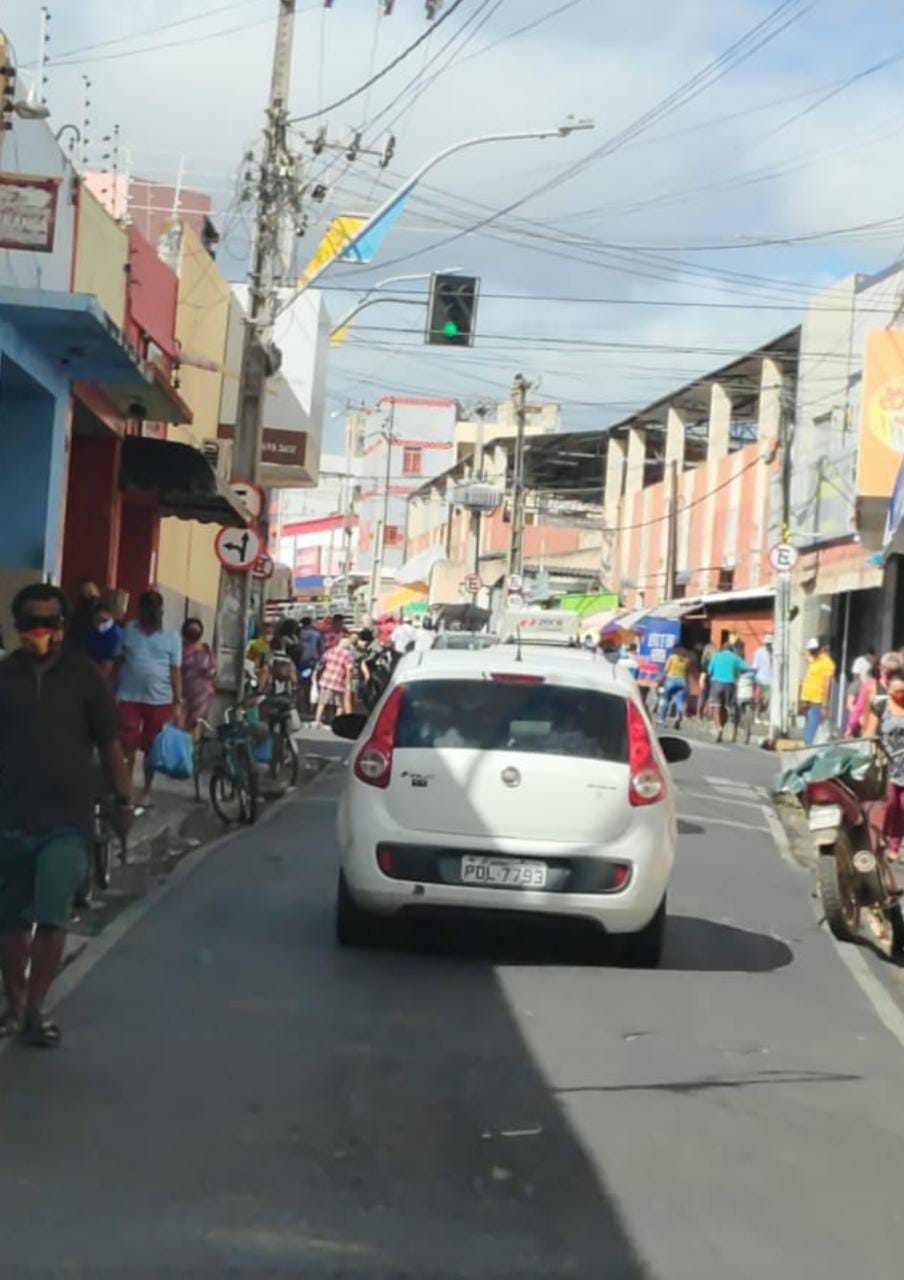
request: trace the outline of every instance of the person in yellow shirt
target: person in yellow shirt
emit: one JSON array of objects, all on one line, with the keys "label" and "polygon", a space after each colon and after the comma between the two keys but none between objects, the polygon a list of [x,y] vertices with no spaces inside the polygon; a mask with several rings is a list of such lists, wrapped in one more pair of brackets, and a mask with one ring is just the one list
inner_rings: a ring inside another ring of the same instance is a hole
[{"label": "person in yellow shirt", "polygon": [[820,727],[829,712],[833,682],[836,670],[836,665],[819,638],[812,638],[807,645],[809,663],[801,684],[800,698],[805,719],[804,728],[804,741],[806,745],[813,745]]},{"label": "person in yellow shirt", "polygon": [[666,724],[673,701],[677,712],[675,727],[680,728],[685,711],[688,693],[688,675],[690,656],[681,646],[675,646],[665,663],[659,708],[659,719],[661,723]]}]

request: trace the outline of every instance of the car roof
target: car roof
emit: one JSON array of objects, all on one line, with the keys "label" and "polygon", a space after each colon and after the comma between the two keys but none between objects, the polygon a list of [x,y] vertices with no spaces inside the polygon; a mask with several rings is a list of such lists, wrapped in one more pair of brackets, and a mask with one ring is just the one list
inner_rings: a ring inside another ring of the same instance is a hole
[{"label": "car roof", "polygon": [[403,658],[396,670],[396,679],[407,682],[421,679],[468,680],[486,678],[495,673],[509,673],[513,675],[543,675],[556,683],[584,687],[602,688],[619,696],[636,697],[636,684],[630,673],[614,664],[600,654],[575,647],[535,644],[518,646],[514,644],[500,644],[479,650],[435,649],[410,654]]}]

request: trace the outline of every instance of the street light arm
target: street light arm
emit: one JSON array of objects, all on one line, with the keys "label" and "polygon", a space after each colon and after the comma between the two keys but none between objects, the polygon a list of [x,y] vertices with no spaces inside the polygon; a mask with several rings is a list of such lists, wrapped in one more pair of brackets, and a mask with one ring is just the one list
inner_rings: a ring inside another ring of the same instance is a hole
[{"label": "street light arm", "polygon": [[363,300],[350,309],[335,323],[330,332],[330,338],[334,337],[346,327],[362,311],[374,305],[392,303],[424,307],[428,305],[426,299],[418,298],[392,297],[382,296]]},{"label": "street light arm", "polygon": [[[345,254],[354,249],[396,204],[407,196],[425,175],[444,160],[461,151],[474,146],[498,142],[566,137],[572,132],[593,129],[593,121],[581,120],[551,128],[536,130],[504,132],[473,137],[451,145],[427,160],[391,195],[378,208],[341,248],[340,253]],[[297,297],[316,283],[338,258],[338,254],[317,269],[298,289]]]}]

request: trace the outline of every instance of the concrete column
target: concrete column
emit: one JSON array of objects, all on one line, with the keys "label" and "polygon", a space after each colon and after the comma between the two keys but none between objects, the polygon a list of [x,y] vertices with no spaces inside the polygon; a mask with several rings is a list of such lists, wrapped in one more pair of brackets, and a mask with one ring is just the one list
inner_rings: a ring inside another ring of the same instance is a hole
[{"label": "concrete column", "polygon": [[761,442],[773,440],[779,435],[782,407],[782,399],[784,384],[784,373],[780,363],[765,356],[761,363],[761,372],[758,408],[758,437]]},{"label": "concrete column", "polygon": [[683,471],[685,455],[686,425],[686,417],[684,411],[674,406],[670,405],[668,409],[666,433],[666,446],[665,459],[667,469],[671,462],[677,462],[679,471]]},{"label": "concrete column", "polygon": [[732,413],[732,401],[724,387],[719,383],[713,383],[711,390],[710,411],[708,429],[708,460],[717,459],[727,456],[729,449],[730,432]]},{"label": "concrete column", "polygon": [[605,510],[607,519],[610,524],[614,523],[618,513],[624,486],[625,474],[626,448],[623,440],[610,435],[607,447],[607,452],[604,497]]},{"label": "concrete column", "polygon": [[646,450],[646,430],[641,427],[630,427],[628,434],[627,461],[624,490],[627,496],[641,491],[644,486]]}]

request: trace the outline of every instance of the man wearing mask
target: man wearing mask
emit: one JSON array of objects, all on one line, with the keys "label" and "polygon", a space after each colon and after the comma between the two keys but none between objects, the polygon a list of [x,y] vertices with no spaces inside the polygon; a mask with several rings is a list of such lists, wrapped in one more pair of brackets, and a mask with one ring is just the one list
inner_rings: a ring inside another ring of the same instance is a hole
[{"label": "man wearing mask", "polygon": [[85,874],[95,785],[92,769],[95,748],[115,799],[114,824],[123,838],[131,825],[132,811],[129,779],[117,735],[116,707],[110,689],[95,665],[83,655],[63,650],[63,635],[68,613],[67,599],[57,587],[34,583],[19,592],[11,607],[21,646],[0,663],[0,960],[7,1006],[0,1018],[0,1039],[21,1033],[28,1044],[54,1048],[61,1041],[60,1028],[43,1013],[44,1002],[61,962],[73,898]]},{"label": "man wearing mask", "polygon": [[149,591],[140,596],[138,620],[126,623],[119,645],[118,664],[120,673],[119,694],[120,729],[130,779],[133,773],[136,754],[140,749],[145,757],[145,800],[152,789],[153,773],[147,766],[147,755],[154,740],[167,723],[182,723],[182,644],[179,634],[163,627],[163,599],[159,592]]}]

